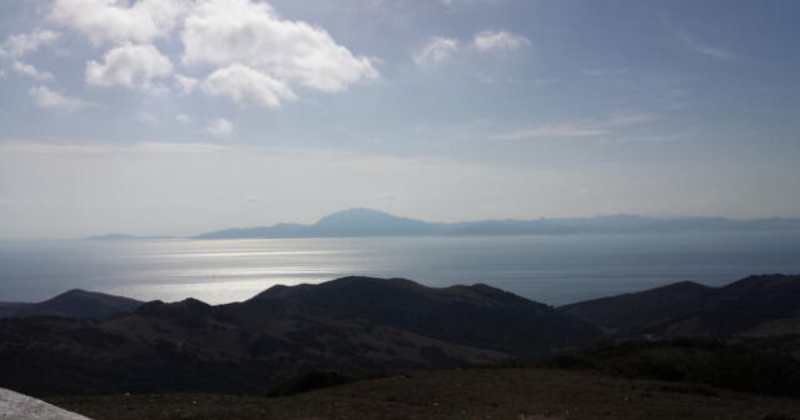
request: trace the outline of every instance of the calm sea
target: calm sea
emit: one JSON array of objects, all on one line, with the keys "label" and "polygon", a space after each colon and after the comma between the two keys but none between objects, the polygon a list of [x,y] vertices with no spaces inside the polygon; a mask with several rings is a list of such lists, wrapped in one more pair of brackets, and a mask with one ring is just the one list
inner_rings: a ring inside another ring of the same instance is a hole
[{"label": "calm sea", "polygon": [[704,234],[604,235],[462,238],[279,239],[203,241],[177,240],[130,241],[58,241],[0,242],[0,301],[40,301],[75,287],[148,300],[157,299],[172,301],[193,297],[212,303],[244,300],[275,284],[317,283],[348,275],[409,278],[430,286],[483,283],[498,287],[538,301],[555,305],[639,290],[687,279],[710,285],[722,285],[751,274],[766,273],[800,273],[800,232],[780,234]]}]

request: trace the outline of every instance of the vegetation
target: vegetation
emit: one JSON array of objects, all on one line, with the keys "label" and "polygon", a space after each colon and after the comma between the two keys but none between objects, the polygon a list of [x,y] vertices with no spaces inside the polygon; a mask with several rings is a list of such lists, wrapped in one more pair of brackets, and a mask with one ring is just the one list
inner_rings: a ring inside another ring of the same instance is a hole
[{"label": "vegetation", "polygon": [[680,339],[676,340],[651,342],[645,341],[628,341],[616,344],[609,344],[574,354],[560,356],[546,364],[553,367],[576,369],[592,369],[627,378],[639,378],[707,385],[749,393],[800,398],[800,360],[787,354],[756,349],[742,344],[728,344],[718,341]]},{"label": "vegetation", "polygon": [[199,394],[123,395],[100,397],[64,397],[48,399],[52,403],[98,420],[180,420],[345,419],[447,419],[570,420],[626,420],[637,419],[660,420],[691,419],[760,420],[799,420],[800,401],[748,395],[713,389],[709,392],[694,392],[697,387],[675,383],[617,378],[593,372],[538,369],[496,369],[492,370],[455,370],[417,373],[358,382],[288,397],[276,398]]}]

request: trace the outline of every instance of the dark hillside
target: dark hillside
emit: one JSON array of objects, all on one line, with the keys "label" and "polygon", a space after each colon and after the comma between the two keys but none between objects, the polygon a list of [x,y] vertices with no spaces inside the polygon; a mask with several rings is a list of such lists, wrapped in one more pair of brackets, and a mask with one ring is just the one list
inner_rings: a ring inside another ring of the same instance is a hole
[{"label": "dark hillside", "polygon": [[54,316],[59,316],[83,319],[104,319],[114,315],[133,311],[144,303],[133,299],[105,294],[74,289],[43,302],[31,304],[19,304],[9,307],[5,312],[0,306],[0,316],[11,317]]},{"label": "dark hillside", "polygon": [[756,335],[797,334],[800,330],[800,276],[775,275],[750,276],[722,288],[711,288],[688,282],[684,282],[642,292],[577,303],[559,308],[560,312],[615,330],[621,335],[649,334],[674,337],[699,336]]}]

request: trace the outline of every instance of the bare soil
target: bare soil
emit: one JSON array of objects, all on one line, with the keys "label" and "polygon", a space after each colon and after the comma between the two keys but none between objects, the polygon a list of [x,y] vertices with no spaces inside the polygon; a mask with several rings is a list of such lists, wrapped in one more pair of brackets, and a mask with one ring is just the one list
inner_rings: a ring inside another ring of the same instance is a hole
[{"label": "bare soil", "polygon": [[276,398],[244,396],[181,394],[49,398],[49,402],[97,420],[130,420],[307,419],[503,419],[526,420],[607,419],[632,420],[717,419],[800,420],[800,400],[764,397],[726,391],[704,386],[680,383],[621,379],[598,373],[540,369],[499,369],[495,370],[460,370],[428,372],[359,382],[294,396]]}]

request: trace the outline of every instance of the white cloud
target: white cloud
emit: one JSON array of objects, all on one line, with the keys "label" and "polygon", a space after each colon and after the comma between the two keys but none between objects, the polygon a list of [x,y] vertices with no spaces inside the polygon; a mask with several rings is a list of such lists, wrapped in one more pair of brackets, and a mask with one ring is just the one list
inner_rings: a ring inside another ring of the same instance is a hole
[{"label": "white cloud", "polygon": [[459,50],[459,44],[457,40],[449,38],[439,37],[433,37],[427,44],[413,55],[414,62],[418,65],[438,64],[448,59]]},{"label": "white cloud", "polygon": [[683,42],[687,45],[689,49],[697,53],[711,57],[716,59],[729,61],[738,59],[739,57],[735,54],[725,49],[700,43],[688,35],[683,35],[682,38]]},{"label": "white cloud", "polygon": [[646,112],[623,112],[612,115],[608,120],[607,125],[613,127],[629,127],[643,125],[655,122],[664,118],[660,115]]},{"label": "white cloud", "polygon": [[346,90],[348,86],[361,80],[377,78],[378,73],[369,58],[354,55],[346,48],[336,43],[324,29],[299,21],[286,20],[279,17],[270,5],[246,0],[204,0],[197,4],[186,19],[181,36],[184,46],[183,62],[187,65],[213,65],[223,67],[239,62],[278,80],[296,81],[306,86],[323,91],[332,92]]},{"label": "white cloud", "polygon": [[217,136],[226,136],[232,133],[234,129],[233,124],[229,121],[223,118],[216,118],[207,126],[206,131],[211,134]]},{"label": "white cloud", "polygon": [[460,4],[488,3],[496,2],[499,0],[440,0],[440,3],[449,9],[455,9],[456,6]]},{"label": "white cloud", "polygon": [[156,125],[160,122],[159,121],[157,117],[149,113],[145,112],[141,112],[137,113],[136,118],[140,123],[147,125]]},{"label": "white cloud", "polygon": [[480,52],[499,51],[514,51],[531,44],[529,39],[520,35],[516,35],[506,31],[484,31],[475,35],[473,42],[473,46]]},{"label": "white cloud", "polygon": [[49,72],[39,70],[32,65],[17,61],[13,63],[12,68],[18,73],[34,79],[40,81],[45,81],[53,79],[53,75]]},{"label": "white cloud", "polygon": [[187,3],[182,0],[140,0],[129,6],[126,0],[56,0],[48,19],[86,35],[93,44],[98,45],[131,41],[139,43],[149,43],[168,34],[175,26],[179,18],[187,10]]},{"label": "white cloud", "polygon": [[185,95],[190,95],[195,89],[200,82],[198,79],[182,75],[176,74],[175,79],[176,84],[180,92]]},{"label": "white cloud", "polygon": [[26,34],[20,34],[9,36],[0,50],[0,55],[6,54],[17,58],[29,53],[37,51],[38,49],[55,41],[61,34],[50,30],[36,30]]},{"label": "white cloud", "polygon": [[515,131],[508,132],[492,136],[493,140],[533,140],[553,138],[579,138],[617,135],[621,132],[650,124],[662,119],[661,115],[644,112],[628,112],[624,113],[618,113],[604,119],[587,119],[570,121],[554,124],[546,124]]},{"label": "white cloud", "polygon": [[287,84],[246,66],[238,63],[216,71],[210,75],[202,85],[202,89],[206,94],[216,96],[225,96],[241,105],[252,104],[272,108],[281,106],[281,100],[291,100],[297,98]]},{"label": "white cloud", "polygon": [[51,109],[65,111],[74,111],[88,105],[88,103],[80,99],[67,97],[62,95],[43,86],[34,87],[29,90],[29,95],[37,106],[44,109]]},{"label": "white cloud", "polygon": [[175,120],[179,123],[184,125],[188,125],[193,120],[188,115],[184,114],[180,114],[175,117]]},{"label": "white cloud", "polygon": [[598,136],[608,134],[608,130],[580,123],[565,123],[563,124],[548,124],[493,136],[492,138],[498,140],[530,140],[543,138],[562,137],[585,137]]},{"label": "white cloud", "polygon": [[[530,40],[524,36],[516,35],[506,31],[484,31],[476,34],[473,39],[470,46],[480,53],[495,51],[513,51],[521,48],[530,45]],[[467,49],[462,47],[461,43],[457,39],[442,37],[432,37],[427,44],[413,54],[412,58],[417,65],[433,65],[441,63],[447,60],[456,54]]]},{"label": "white cloud", "polygon": [[164,89],[163,87],[153,83],[153,79],[170,75],[173,71],[173,66],[169,59],[163,55],[152,45],[122,45],[111,50],[104,55],[103,62],[88,61],[85,74],[86,82],[91,85],[106,86],[112,86],[116,85],[131,88],[140,88],[153,92]]}]

